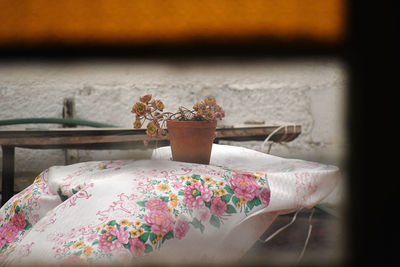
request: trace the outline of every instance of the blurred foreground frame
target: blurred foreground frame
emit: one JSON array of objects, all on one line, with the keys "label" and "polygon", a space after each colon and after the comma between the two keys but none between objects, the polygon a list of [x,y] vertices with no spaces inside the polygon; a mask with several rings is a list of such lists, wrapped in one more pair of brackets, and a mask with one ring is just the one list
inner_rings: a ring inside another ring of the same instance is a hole
[{"label": "blurred foreground frame", "polygon": [[46,57],[45,58],[93,57],[144,58],[164,57],[245,56],[243,57],[266,55],[296,56],[301,55],[335,55],[338,46],[342,44],[345,37],[345,17],[346,9],[344,0],[326,0],[322,1],[312,0],[216,0],[151,0],[143,1],[121,0],[71,0],[65,1],[37,0],[26,0],[14,1],[0,0],[0,37],[1,57],[8,58]]},{"label": "blurred foreground frame", "polygon": [[[365,197],[358,187],[358,183],[365,178],[362,171],[363,153],[361,146],[363,140],[359,136],[363,129],[358,119],[360,114],[358,110],[361,104],[359,98],[364,74],[362,70],[363,42],[367,40],[361,19],[367,19],[357,11],[357,7],[364,5],[363,1],[325,0],[272,0],[268,1],[256,0],[205,0],[201,1],[189,0],[154,0],[140,1],[118,0],[75,0],[63,1],[41,0],[24,0],[16,1],[0,0],[0,60],[10,61],[21,60],[71,60],[108,58],[127,60],[164,60],[203,60],[226,59],[254,61],[270,58],[286,59],[301,58],[339,58],[348,65],[350,80],[349,86],[347,123],[349,130],[349,184],[348,208],[343,217],[348,227],[349,242],[344,249],[350,265],[355,264],[364,253],[364,249],[367,245],[363,236],[363,227],[359,227],[365,215],[365,210],[359,209]],[[358,50],[358,55],[352,55]]]}]

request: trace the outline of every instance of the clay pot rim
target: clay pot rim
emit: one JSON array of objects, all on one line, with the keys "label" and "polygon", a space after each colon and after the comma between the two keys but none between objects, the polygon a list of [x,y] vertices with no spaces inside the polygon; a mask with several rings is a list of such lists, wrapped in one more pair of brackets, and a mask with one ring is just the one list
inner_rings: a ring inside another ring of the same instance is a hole
[{"label": "clay pot rim", "polygon": [[167,127],[171,127],[170,126],[174,127],[187,128],[187,127],[194,128],[209,128],[216,127],[217,123],[217,121],[216,120],[212,121],[186,121],[172,120],[168,120],[167,123]]}]

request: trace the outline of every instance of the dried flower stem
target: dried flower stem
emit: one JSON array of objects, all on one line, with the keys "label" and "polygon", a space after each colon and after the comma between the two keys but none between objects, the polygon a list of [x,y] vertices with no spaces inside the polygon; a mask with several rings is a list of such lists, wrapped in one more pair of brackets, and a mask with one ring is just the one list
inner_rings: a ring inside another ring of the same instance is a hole
[{"label": "dried flower stem", "polygon": [[136,114],[136,119],[134,123],[134,128],[141,128],[145,121],[149,121],[146,133],[151,136],[162,136],[166,135],[166,123],[168,120],[191,121],[214,121],[217,119],[222,119],[225,115],[223,108],[216,104],[215,98],[211,97],[207,97],[202,101],[195,103],[192,110],[182,106],[179,107],[177,113],[167,112],[163,112],[164,106],[163,101],[153,99],[150,93],[139,98],[140,102],[137,102],[132,108],[132,113]]}]

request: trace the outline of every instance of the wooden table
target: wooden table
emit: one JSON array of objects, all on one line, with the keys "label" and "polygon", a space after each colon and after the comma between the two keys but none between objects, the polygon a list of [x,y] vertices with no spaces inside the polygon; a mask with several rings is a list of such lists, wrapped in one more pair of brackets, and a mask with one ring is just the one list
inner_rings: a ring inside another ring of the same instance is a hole
[{"label": "wooden table", "polygon": [[[14,195],[14,175],[15,147],[35,149],[88,149],[93,150],[98,149],[102,150],[109,149],[144,149],[160,147],[169,145],[168,135],[164,138],[156,138],[147,136],[144,129],[108,128],[56,128],[45,130],[0,130],[0,145],[2,149],[3,156],[2,183],[2,205]],[[281,126],[272,126],[258,125],[256,126],[241,126],[217,128],[215,143],[217,143],[221,140],[242,141],[264,141],[271,133],[275,133],[269,140],[276,142],[288,142],[294,140],[301,132],[301,125],[295,125],[291,126],[275,131]]]}]

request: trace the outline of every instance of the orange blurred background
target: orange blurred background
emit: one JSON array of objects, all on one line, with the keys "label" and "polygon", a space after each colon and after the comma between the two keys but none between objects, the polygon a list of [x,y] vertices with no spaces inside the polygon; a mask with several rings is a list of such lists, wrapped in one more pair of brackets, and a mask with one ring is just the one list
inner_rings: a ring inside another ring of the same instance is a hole
[{"label": "orange blurred background", "polygon": [[263,37],[282,40],[291,40],[302,39],[326,42],[333,42],[341,40],[344,34],[345,11],[344,0],[184,0],[149,0],[143,1],[123,0],[0,0],[0,44],[26,43],[33,44],[51,42],[69,44],[92,43],[96,44],[133,43],[139,44],[181,42],[202,39],[221,41],[233,39],[254,38]]}]

